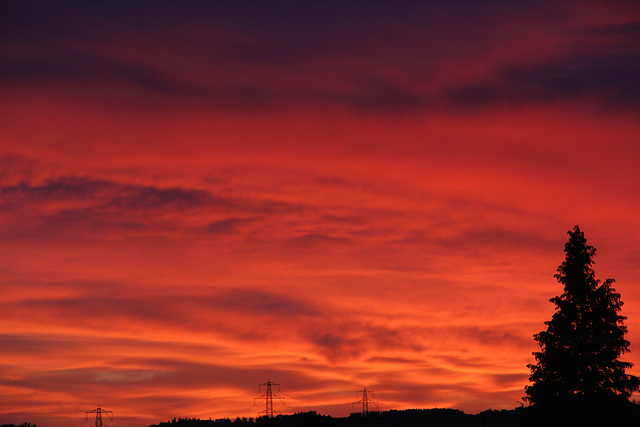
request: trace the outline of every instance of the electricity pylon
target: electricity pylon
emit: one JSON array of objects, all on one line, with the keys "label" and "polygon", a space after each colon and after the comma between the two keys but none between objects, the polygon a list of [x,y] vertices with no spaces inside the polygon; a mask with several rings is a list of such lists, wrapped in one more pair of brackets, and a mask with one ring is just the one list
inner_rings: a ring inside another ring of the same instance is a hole
[{"label": "electricity pylon", "polygon": [[[265,411],[261,411],[260,413],[264,413],[267,417],[273,417],[274,413],[278,413],[278,411],[274,411],[273,406],[273,394],[272,387],[275,387],[280,392],[280,385],[273,383],[269,380],[267,382],[259,385],[259,391],[262,391],[262,387],[266,388],[265,394],[259,397],[254,398],[254,403],[256,399],[265,399],[266,403],[266,407]],[[279,399],[284,402],[279,396],[275,397]]]},{"label": "electricity pylon", "polygon": [[103,427],[102,414],[106,414],[108,418],[112,421],[113,421],[113,411],[107,411],[98,406],[96,410],[90,411],[85,412],[85,421],[88,420],[88,415],[94,413],[96,414],[95,423],[94,427]]},{"label": "electricity pylon", "polygon": [[358,401],[353,403],[354,408],[356,404],[360,406],[361,405],[362,410],[361,412],[363,417],[367,417],[369,413],[369,403],[375,404],[377,409],[377,402],[369,398],[374,398],[374,392],[365,388],[362,390],[358,390],[356,393],[357,397],[361,392],[362,398]]}]

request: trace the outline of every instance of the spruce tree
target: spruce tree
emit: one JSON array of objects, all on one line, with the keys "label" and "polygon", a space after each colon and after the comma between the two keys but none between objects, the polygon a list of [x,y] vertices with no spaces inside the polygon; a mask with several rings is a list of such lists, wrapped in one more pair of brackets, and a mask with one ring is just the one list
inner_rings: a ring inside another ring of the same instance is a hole
[{"label": "spruce tree", "polygon": [[623,304],[613,287],[614,279],[608,279],[602,282],[596,278],[592,266],[596,250],[588,244],[581,229],[575,225],[565,246],[566,258],[558,268],[555,277],[564,287],[563,294],[549,300],[557,307],[550,321],[545,322],[547,329],[533,336],[540,346],[540,351],[533,353],[537,362],[528,366],[531,370],[530,385],[525,388],[529,401],[535,405],[558,407],[564,405],[595,405],[627,402],[632,393],[640,388],[640,379],[625,372],[633,364],[619,360],[621,355],[629,351],[630,342],[625,339],[627,328],[622,322],[627,318],[619,314]]}]

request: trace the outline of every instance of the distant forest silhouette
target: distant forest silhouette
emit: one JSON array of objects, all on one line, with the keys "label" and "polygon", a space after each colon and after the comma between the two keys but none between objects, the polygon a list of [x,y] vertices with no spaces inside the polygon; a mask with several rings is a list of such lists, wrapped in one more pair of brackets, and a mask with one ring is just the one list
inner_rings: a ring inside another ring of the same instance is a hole
[{"label": "distant forest silhouette", "polygon": [[318,414],[314,411],[298,413],[291,415],[279,415],[272,418],[268,417],[207,420],[193,419],[175,419],[149,427],[219,427],[224,426],[237,427],[246,426],[269,427],[354,427],[377,426],[412,427],[523,427],[565,426],[594,426],[611,427],[638,426],[640,419],[640,405],[633,403],[623,410],[605,413],[600,417],[585,417],[574,412],[569,419],[555,414],[558,418],[550,418],[548,413],[539,410],[534,406],[517,408],[510,410],[488,410],[475,414],[468,414],[460,410],[452,409],[420,409],[394,410],[379,412],[370,412],[365,418],[359,412],[346,417],[334,417]]}]

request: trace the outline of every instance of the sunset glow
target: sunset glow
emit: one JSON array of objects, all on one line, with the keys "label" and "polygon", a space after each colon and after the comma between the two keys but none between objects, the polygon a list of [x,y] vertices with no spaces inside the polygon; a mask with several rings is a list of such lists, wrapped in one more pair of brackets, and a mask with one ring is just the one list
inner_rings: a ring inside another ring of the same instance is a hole
[{"label": "sunset glow", "polygon": [[5,2],[1,4],[0,123],[0,423],[37,422],[38,426],[89,425],[83,414],[100,406],[112,411],[120,425],[146,425],[178,417],[254,417],[264,409],[257,386],[269,379],[281,386],[281,413],[313,410],[336,416],[348,415],[360,389],[373,389],[382,409],[447,407],[471,412],[515,408],[524,394],[536,345],[533,339],[554,311],[549,299],[563,291],[553,276],[562,259],[566,232],[578,223],[597,252],[595,270],[599,279],[614,278],[624,304],[634,375],[640,374],[640,7],[633,2],[541,2],[534,7],[498,1],[489,8],[481,2],[251,2]]}]

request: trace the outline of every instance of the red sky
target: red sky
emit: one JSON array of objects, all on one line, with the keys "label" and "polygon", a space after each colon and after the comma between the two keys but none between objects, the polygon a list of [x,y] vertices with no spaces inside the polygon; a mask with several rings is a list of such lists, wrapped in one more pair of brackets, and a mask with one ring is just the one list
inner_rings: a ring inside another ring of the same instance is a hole
[{"label": "red sky", "polygon": [[270,379],[279,384],[287,405],[275,404],[283,414],[307,409],[338,416],[349,414],[358,389],[373,389],[382,409],[449,407],[471,412],[514,408],[523,396],[536,345],[532,338],[554,311],[548,299],[563,291],[552,275],[562,261],[566,232],[578,223],[598,252],[594,269],[601,280],[612,276],[625,304],[634,374],[640,375],[640,171],[640,8],[632,2],[496,2],[489,6],[470,1],[393,4],[385,2],[190,2],[170,5],[163,2],[6,2],[1,3],[0,71],[0,423],[30,422],[45,426],[84,425],[84,412],[100,406],[114,412],[118,425],[144,425],[178,417],[256,416],[261,407],[257,385]]}]

